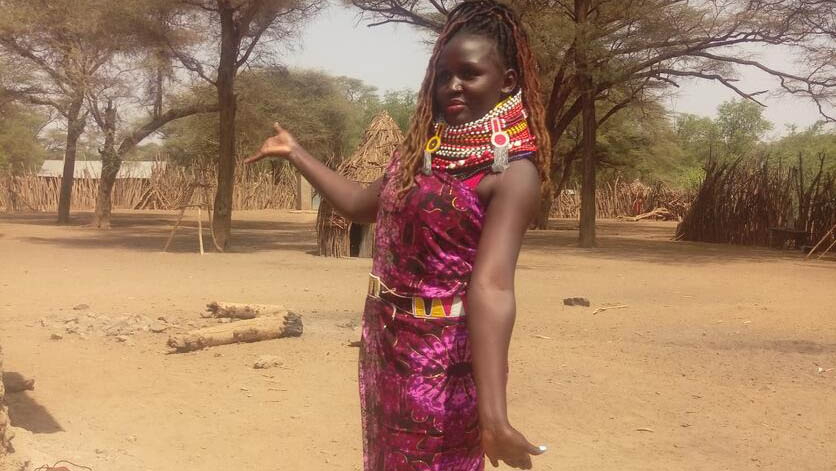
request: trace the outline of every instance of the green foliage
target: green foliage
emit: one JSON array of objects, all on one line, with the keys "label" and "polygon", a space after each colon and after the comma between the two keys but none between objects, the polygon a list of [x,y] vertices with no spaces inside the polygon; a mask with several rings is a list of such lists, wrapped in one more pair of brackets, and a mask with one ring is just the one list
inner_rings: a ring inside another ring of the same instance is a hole
[{"label": "green foliage", "polygon": [[403,132],[406,132],[416,108],[417,102],[417,92],[407,89],[400,90],[390,90],[385,93],[379,109],[387,111],[389,115],[393,118]]},{"label": "green foliage", "polygon": [[641,107],[629,107],[609,119],[598,131],[598,148],[604,153],[601,157],[604,167],[611,167],[613,171],[603,170],[602,175],[605,179],[608,173],[616,172],[629,179],[639,179],[646,182],[659,181],[673,183],[678,175],[682,158],[682,151],[678,144],[676,134],[663,108],[656,103],[648,103]]},{"label": "green foliage", "polygon": [[[376,89],[357,79],[346,77],[335,77],[316,71],[271,68],[246,71],[240,74],[236,84],[238,99],[236,137],[239,156],[245,156],[255,152],[266,136],[272,133],[272,123],[277,122],[290,131],[311,154],[324,160],[340,160],[350,154],[359,144],[368,125],[378,112],[385,110],[404,128],[408,125],[415,104],[415,93],[407,90],[387,92],[381,101]],[[171,158],[183,165],[207,166],[218,157],[218,116],[213,114],[188,117],[169,125],[165,130],[166,138],[164,148]],[[194,89],[191,93],[199,95],[212,92],[207,89]]]},{"label": "green foliage", "polygon": [[760,141],[766,132],[772,129],[773,125],[763,117],[763,107],[751,101],[739,99],[724,102],[718,107],[716,123],[726,148],[726,154],[730,156],[744,157],[748,155]]},{"label": "green foliage", "polygon": [[17,175],[25,171],[36,171],[46,157],[47,152],[38,137],[41,130],[48,120],[47,116],[34,109],[27,109],[15,104],[7,104],[0,107],[0,113],[4,117],[0,122],[0,171],[11,171]]}]

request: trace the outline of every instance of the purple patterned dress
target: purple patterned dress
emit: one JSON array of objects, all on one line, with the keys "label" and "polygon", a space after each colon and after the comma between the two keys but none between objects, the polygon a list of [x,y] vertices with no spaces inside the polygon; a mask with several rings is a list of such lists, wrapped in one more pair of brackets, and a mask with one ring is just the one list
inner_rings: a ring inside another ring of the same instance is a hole
[{"label": "purple patterned dress", "polygon": [[414,296],[432,303],[431,297],[446,300],[445,312],[452,313],[449,300],[463,298],[469,281],[486,210],[471,187],[444,172],[416,176],[416,186],[400,201],[393,177],[399,163],[396,156],[386,171],[377,219],[375,256],[372,271],[389,291],[385,295],[370,294],[366,300],[359,367],[359,378],[364,438],[364,471],[480,471],[485,468],[478,423],[476,388],[472,374],[470,340],[463,309],[455,315],[434,317],[413,315]]}]

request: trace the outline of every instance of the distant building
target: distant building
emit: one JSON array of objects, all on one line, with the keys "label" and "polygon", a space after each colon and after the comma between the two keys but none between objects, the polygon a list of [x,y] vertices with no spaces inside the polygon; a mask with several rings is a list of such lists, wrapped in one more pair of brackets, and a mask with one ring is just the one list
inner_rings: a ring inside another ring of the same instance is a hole
[{"label": "distant building", "polygon": [[[123,161],[120,170],[117,175],[116,179],[150,179],[154,170],[159,171],[165,169],[167,162],[149,161]],[[76,161],[74,169],[74,179],[100,179],[101,175],[102,165],[102,161]],[[64,160],[46,160],[43,164],[38,172],[37,176],[48,178],[61,178],[63,175]]]}]

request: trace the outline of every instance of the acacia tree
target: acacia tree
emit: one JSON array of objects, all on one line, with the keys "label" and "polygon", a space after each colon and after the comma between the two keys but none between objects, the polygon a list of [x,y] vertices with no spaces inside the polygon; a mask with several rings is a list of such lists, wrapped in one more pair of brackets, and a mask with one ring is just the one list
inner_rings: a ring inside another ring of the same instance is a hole
[{"label": "acacia tree", "polygon": [[[218,108],[216,101],[191,93],[181,94],[176,99],[167,100],[164,95],[165,86],[171,83],[173,78],[169,59],[153,39],[143,35],[146,30],[142,21],[160,21],[159,10],[148,11],[138,10],[132,22],[136,32],[136,39],[142,46],[131,54],[120,54],[107,68],[106,78],[100,81],[101,85],[88,94],[88,110],[105,136],[103,145],[99,150],[102,162],[102,169],[97,192],[94,226],[103,229],[110,228],[113,188],[124,158],[144,139],[172,121],[200,113],[217,112]],[[134,112],[135,104],[139,106],[144,117],[133,119],[131,127],[121,133],[117,130],[119,120],[117,110],[120,106]],[[131,65],[135,58],[142,59],[139,70],[146,73],[136,74],[137,68]],[[136,93],[144,88],[146,93]]]},{"label": "acacia tree", "polygon": [[88,115],[84,107],[85,96],[98,79],[101,68],[126,44],[116,40],[113,25],[118,22],[119,15],[115,13],[114,4],[105,0],[4,0],[0,5],[0,53],[23,63],[29,72],[27,79],[6,87],[2,94],[33,104],[51,107],[63,116],[66,122],[66,143],[64,151],[64,164],[58,210],[58,224],[68,223],[77,145],[86,125]]},{"label": "acacia tree", "polygon": [[[814,101],[825,119],[830,119],[834,86],[834,0],[741,0],[689,2],[682,0],[511,0],[526,25],[541,67],[546,101],[546,121],[554,148],[562,157],[551,161],[552,191],[559,192],[569,179],[574,162],[582,155],[585,159],[580,242],[582,246],[594,246],[595,144],[596,128],[620,111],[664,87],[678,87],[682,80],[694,78],[719,82],[744,98],[762,105],[757,97],[766,91],[744,91],[734,83],[742,70],[757,69],[774,77],[781,91],[805,97]],[[392,22],[407,23],[436,32],[442,27],[444,16],[457,1],[431,0],[351,0],[375,25]],[[801,60],[791,71],[771,67],[765,62],[748,58],[739,46],[758,45],[770,51],[777,46],[790,51]],[[575,145],[568,145],[563,138],[582,113],[587,117],[583,121],[583,134],[589,136]],[[541,229],[545,227],[554,195],[545,194],[537,224]],[[589,107],[589,90],[596,105]]]},{"label": "acacia tree", "polygon": [[[322,6],[324,0],[192,0],[166,1],[158,0],[160,8],[167,8],[170,14],[166,27],[158,30],[159,38],[169,45],[168,51],[187,69],[216,88],[219,108],[219,152],[217,164],[217,192],[215,196],[212,228],[220,248],[227,249],[230,243],[233,188],[235,163],[235,125],[236,109],[235,80],[239,70],[253,60],[270,60],[270,49],[261,46],[268,43],[285,41],[294,35],[305,20],[311,18]],[[199,38],[190,49],[175,46],[175,41],[184,36]],[[215,52],[206,56],[206,44],[211,44]]]}]

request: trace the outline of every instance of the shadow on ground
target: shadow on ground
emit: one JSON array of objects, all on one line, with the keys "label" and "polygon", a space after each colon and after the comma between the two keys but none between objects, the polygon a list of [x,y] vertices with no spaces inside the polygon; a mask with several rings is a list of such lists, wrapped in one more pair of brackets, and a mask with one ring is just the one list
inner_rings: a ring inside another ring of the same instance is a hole
[{"label": "shadow on ground", "polygon": [[[76,213],[66,229],[73,232],[65,236],[38,236],[18,237],[23,241],[39,244],[53,245],[76,249],[95,249],[110,248],[148,252],[162,251],[176,221],[176,215],[154,213],[148,214],[114,214],[111,230],[101,230],[91,227],[93,213]],[[279,250],[299,251],[315,254],[317,249],[314,224],[281,221],[233,220],[233,246],[227,253],[250,253]],[[199,253],[198,228],[197,221],[192,217],[183,220],[168,251],[172,253]],[[0,216],[0,223],[37,226],[56,227],[55,215],[51,213],[27,213]],[[204,220],[203,229],[203,244],[207,252],[215,252],[208,224]]]},{"label": "shadow on ground", "polygon": [[[569,220],[552,220],[548,230],[528,231],[523,246],[531,251],[614,260],[628,260],[662,264],[686,265],[740,262],[767,263],[779,261],[793,261],[804,263],[803,253],[795,250],[775,250],[766,248],[693,242],[674,242],[676,223],[647,221],[633,222],[602,220],[596,226],[598,247],[591,249],[577,248],[578,229],[577,222]],[[66,236],[54,235],[19,237],[23,241],[81,249],[112,248],[145,252],[157,252],[162,250],[176,220],[176,213],[114,213],[111,230],[100,231],[89,226],[93,219],[91,212],[76,212],[66,231],[73,231]],[[314,224],[276,220],[234,219],[233,224],[233,246],[228,253],[253,253],[273,251],[300,251],[314,255],[318,252]],[[192,215],[188,215],[177,232],[169,251],[173,253],[198,253],[197,222]],[[23,213],[0,215],[0,223],[50,227],[55,227],[55,213]],[[204,224],[204,246],[207,252],[215,252],[207,224]],[[811,262],[808,266],[836,270],[835,263]]]},{"label": "shadow on ground", "polygon": [[9,418],[12,426],[22,428],[33,433],[54,433],[64,431],[62,427],[47,409],[30,396],[28,392],[25,391],[6,395],[6,400],[8,407]]},{"label": "shadow on ground", "polygon": [[800,251],[792,250],[775,250],[767,248],[696,242],[683,242],[674,240],[676,223],[652,222],[599,221],[596,227],[598,247],[591,249],[582,249],[577,246],[578,237],[577,222],[560,220],[551,222],[549,230],[527,232],[524,245],[531,250],[553,254],[557,253],[595,258],[614,260],[627,260],[666,264],[696,264],[742,262],[767,263],[778,261],[803,261],[804,257]]}]

